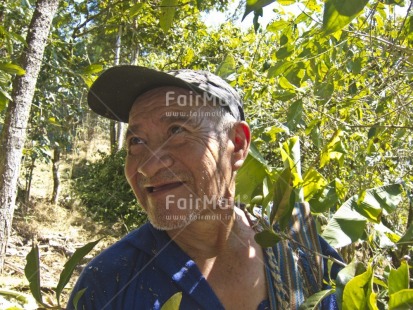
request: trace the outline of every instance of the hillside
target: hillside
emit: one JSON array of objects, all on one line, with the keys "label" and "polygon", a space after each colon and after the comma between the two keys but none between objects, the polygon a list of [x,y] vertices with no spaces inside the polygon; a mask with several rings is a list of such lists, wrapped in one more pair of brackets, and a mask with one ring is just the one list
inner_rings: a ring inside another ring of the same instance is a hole
[{"label": "hillside", "polygon": [[[69,187],[71,171],[75,165],[83,159],[93,160],[97,155],[98,151],[108,151],[105,141],[92,142],[76,153],[66,157],[62,162],[60,169],[62,180],[62,193],[58,205],[53,205],[49,202],[52,190],[52,174],[51,163],[37,162],[34,170],[29,202],[25,204],[20,201],[14,215],[12,231],[7,250],[4,272],[0,276],[0,287],[2,291],[9,290],[13,292],[18,292],[30,295],[29,283],[24,274],[24,270],[26,263],[26,256],[30,251],[33,244],[37,244],[40,252],[40,266],[41,284],[44,300],[50,304],[57,304],[53,289],[58,283],[60,274],[66,261],[70,258],[76,249],[92,241],[103,238],[91,253],[87,255],[82,263],[75,271],[61,298],[61,304],[65,305],[72,287],[84,265],[98,252],[117,240],[122,233],[120,227],[106,227],[93,221],[86,213],[78,200],[71,196]],[[5,309],[18,304],[17,300],[11,297],[7,300],[0,294],[0,309]],[[30,306],[24,309],[34,309]]]}]

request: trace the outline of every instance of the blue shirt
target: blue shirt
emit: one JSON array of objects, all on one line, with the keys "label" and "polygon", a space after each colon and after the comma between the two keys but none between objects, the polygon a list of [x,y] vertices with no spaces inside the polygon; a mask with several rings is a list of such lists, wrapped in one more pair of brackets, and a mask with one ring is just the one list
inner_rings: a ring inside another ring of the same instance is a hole
[{"label": "blue shirt", "polygon": [[[78,300],[77,309],[112,309],[116,310],[125,309],[160,309],[164,303],[176,293],[182,292],[182,300],[179,309],[225,309],[220,301],[192,259],[171,239],[165,231],[155,229],[151,224],[147,223],[140,228],[132,232],[97,256],[85,267],[74,288],[66,309],[74,309],[73,301],[77,292],[86,288],[84,295]],[[279,285],[273,285],[274,281],[269,281],[271,270],[269,260],[277,260],[281,269],[280,275],[282,280],[284,269],[288,269],[285,264],[289,264],[288,259],[284,259],[277,248],[273,248],[274,256],[266,250],[264,255],[267,273],[267,281],[273,283],[268,286],[273,290],[278,289]],[[273,308],[282,309],[283,305],[278,305],[274,294],[270,294],[269,300],[265,300],[258,306],[258,310],[270,309],[271,303]],[[335,298],[334,294],[323,302],[323,309],[336,309]],[[300,254],[307,262],[308,267],[291,269],[303,272],[308,272],[307,268],[311,269],[308,258],[304,254]],[[297,299],[297,305],[307,296],[294,294],[286,298]],[[321,240],[322,246],[328,251],[333,251],[325,241]],[[325,268],[320,272],[326,276]],[[316,287],[313,291],[319,291],[321,287]],[[289,273],[288,278],[296,278]],[[313,278],[307,285],[312,285]],[[302,282],[302,277],[297,277]],[[293,251],[289,247],[287,251]],[[249,293],[243,291],[244,295]]]}]

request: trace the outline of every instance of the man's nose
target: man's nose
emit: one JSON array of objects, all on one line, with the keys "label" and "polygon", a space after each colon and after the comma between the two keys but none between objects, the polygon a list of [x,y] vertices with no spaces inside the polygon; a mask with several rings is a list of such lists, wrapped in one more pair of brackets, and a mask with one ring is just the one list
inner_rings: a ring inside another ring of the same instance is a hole
[{"label": "man's nose", "polygon": [[156,150],[152,152],[151,151],[147,159],[142,162],[138,167],[138,172],[145,176],[149,178],[154,176],[160,169],[169,168],[174,164],[172,163],[174,163],[172,158],[168,153],[161,149]]}]

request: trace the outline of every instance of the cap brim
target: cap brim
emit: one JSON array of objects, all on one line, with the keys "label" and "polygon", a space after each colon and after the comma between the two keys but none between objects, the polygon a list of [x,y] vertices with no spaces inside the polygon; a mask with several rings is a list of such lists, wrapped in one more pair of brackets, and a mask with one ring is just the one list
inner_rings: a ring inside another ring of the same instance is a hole
[{"label": "cap brim", "polygon": [[200,89],[170,74],[139,66],[124,65],[113,67],[107,70],[98,77],[90,88],[88,95],[88,103],[91,109],[98,114],[110,119],[127,123],[129,118],[129,113],[131,108],[137,97],[150,90],[158,87],[167,86],[172,86],[186,88],[198,92],[203,92]]}]

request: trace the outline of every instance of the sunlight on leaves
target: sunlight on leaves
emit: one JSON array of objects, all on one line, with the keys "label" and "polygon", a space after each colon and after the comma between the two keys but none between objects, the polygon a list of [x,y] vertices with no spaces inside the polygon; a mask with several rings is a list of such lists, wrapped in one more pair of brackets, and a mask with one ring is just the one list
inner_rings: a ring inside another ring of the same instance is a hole
[{"label": "sunlight on leaves", "polygon": [[348,24],[356,17],[360,14],[368,2],[368,0],[327,0],[324,7],[323,24],[323,30],[325,35],[330,34],[343,28]]},{"label": "sunlight on leaves", "polygon": [[175,294],[170,298],[169,298],[161,308],[161,310],[179,310],[181,301],[182,299],[182,292],[179,292]]},{"label": "sunlight on leaves", "polygon": [[177,10],[178,0],[162,0],[161,7],[160,25],[162,30],[165,32],[168,32],[172,25],[176,10]]}]

